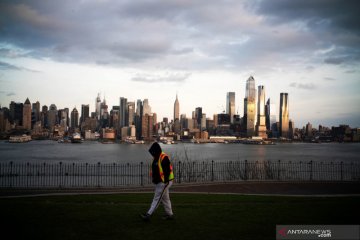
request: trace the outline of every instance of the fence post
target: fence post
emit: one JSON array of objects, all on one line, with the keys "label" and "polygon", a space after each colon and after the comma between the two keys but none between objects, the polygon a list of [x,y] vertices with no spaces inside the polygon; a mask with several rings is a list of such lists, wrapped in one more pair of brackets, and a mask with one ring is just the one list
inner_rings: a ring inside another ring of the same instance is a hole
[{"label": "fence post", "polygon": [[314,180],[313,179],[313,164],[312,166],[313,161],[311,160],[309,164],[310,164],[310,181]]},{"label": "fence post", "polygon": [[143,162],[141,162],[140,165],[140,172],[141,182],[141,186],[145,185],[143,183]]},{"label": "fence post", "polygon": [[26,177],[27,175],[26,180],[26,186],[28,189],[29,185],[29,167],[30,163],[28,162],[27,161],[26,174],[27,172]]},{"label": "fence post", "polygon": [[72,178],[71,175],[69,176],[71,183],[70,185],[74,187],[76,186],[75,181],[76,183],[75,176],[75,164],[73,161],[72,168]]},{"label": "fence post", "polygon": [[9,176],[10,182],[10,188],[12,188],[12,169],[13,163],[11,160],[10,165],[10,172]]},{"label": "fence post", "polygon": [[62,162],[59,163],[59,169],[60,167],[59,171],[60,179],[59,184],[59,188],[63,187],[62,186]]},{"label": "fence post", "polygon": [[178,168],[179,180],[178,180],[180,184],[181,182],[181,161],[179,161],[178,164]]},{"label": "fence post", "polygon": [[248,178],[247,173],[248,175],[247,170],[247,160],[245,160],[245,164],[244,175],[244,180],[247,180]]},{"label": "fence post", "polygon": [[214,181],[214,162],[212,159],[211,172],[211,181]]},{"label": "fence post", "polygon": [[85,166],[85,186],[88,187],[88,163],[86,163]]},{"label": "fence post", "polygon": [[42,186],[43,188],[46,184],[46,164],[44,161],[43,166],[43,175],[42,182]]},{"label": "fence post", "polygon": [[280,180],[281,166],[281,160],[278,160],[278,177],[277,178],[279,182]]},{"label": "fence post", "polygon": [[341,181],[343,181],[343,161],[341,161],[341,166],[340,164],[341,168]]},{"label": "fence post", "polygon": [[98,186],[96,187],[100,188],[100,162],[98,162],[97,167],[97,184]]}]

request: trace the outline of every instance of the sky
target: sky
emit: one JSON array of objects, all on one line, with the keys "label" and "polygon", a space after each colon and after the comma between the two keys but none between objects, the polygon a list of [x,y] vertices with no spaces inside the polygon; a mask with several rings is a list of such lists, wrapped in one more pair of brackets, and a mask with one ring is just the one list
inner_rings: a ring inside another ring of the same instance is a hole
[{"label": "sky", "polygon": [[206,0],[202,1],[184,0],[166,1],[128,0],[118,1],[112,0],[52,1],[34,0],[20,1],[14,0],[8,1],[0,0],[0,105],[8,107],[11,101],[22,102],[29,98],[32,103],[38,101],[43,105],[55,104],[59,108],[81,109],[81,104],[90,104],[90,111],[95,111],[95,99],[99,92],[110,107],[119,104],[120,97],[125,97],[130,101],[147,98],[159,121],[165,116],[172,120],[174,102],[177,93],[180,104],[180,112],[190,117],[196,107],[202,107],[209,118],[226,109],[226,93],[231,91],[236,93],[236,110],[242,117],[246,81],[250,76],[254,77],[256,85],[265,85],[266,97],[279,108],[280,92],[289,93],[289,114],[296,127],[303,127],[307,122],[329,126],[345,124],[360,128],[360,2],[356,0],[274,0],[268,1],[248,0]]}]

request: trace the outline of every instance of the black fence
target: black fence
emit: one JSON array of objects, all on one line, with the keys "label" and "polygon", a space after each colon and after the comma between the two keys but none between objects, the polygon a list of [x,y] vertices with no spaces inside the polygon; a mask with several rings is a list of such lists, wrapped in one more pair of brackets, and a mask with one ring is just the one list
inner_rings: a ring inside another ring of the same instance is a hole
[{"label": "black fence", "polygon": [[[102,188],[144,186],[151,185],[150,165],[141,163],[137,164],[104,164],[100,163],[94,164],[80,163],[11,163],[0,163],[0,188]],[[223,182],[252,180],[253,181],[360,181],[360,163],[309,162],[261,161],[244,161],[226,162],[203,161],[205,162],[174,162],[174,166],[175,182],[182,183]]]}]

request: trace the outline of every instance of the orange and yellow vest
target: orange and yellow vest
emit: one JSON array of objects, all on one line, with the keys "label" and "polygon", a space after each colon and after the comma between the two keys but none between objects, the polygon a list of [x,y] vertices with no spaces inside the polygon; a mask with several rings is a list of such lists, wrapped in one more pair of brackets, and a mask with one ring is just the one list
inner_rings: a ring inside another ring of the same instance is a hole
[{"label": "orange and yellow vest", "polygon": [[[158,160],[158,165],[160,177],[163,183],[164,182],[165,182],[164,172],[163,171],[162,166],[161,164],[165,157],[167,156],[170,162],[170,160],[170,159],[167,154],[166,155],[163,151],[160,155],[159,159]],[[174,179],[174,176],[172,164],[170,163],[170,171],[169,178],[168,180],[170,181]]]}]

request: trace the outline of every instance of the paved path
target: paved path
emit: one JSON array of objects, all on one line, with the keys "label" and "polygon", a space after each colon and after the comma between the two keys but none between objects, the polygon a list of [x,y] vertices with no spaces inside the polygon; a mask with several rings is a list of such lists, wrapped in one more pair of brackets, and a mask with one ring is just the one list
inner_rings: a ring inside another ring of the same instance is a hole
[{"label": "paved path", "polygon": [[[240,194],[269,195],[307,196],[327,196],[350,195],[360,195],[360,182],[261,182],[255,181],[246,182],[219,183],[184,184],[177,184],[175,183],[171,189],[171,192],[176,193],[217,193]],[[153,187],[149,186],[147,187],[115,188],[99,189],[62,189],[58,190],[46,189],[39,190],[33,189],[18,189],[12,190],[4,189],[0,189],[0,198],[18,197],[37,196],[62,195],[93,194],[111,194],[131,192],[153,192]]]}]

